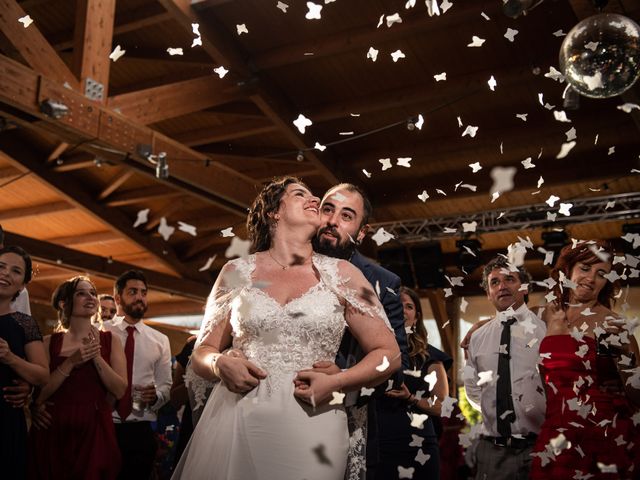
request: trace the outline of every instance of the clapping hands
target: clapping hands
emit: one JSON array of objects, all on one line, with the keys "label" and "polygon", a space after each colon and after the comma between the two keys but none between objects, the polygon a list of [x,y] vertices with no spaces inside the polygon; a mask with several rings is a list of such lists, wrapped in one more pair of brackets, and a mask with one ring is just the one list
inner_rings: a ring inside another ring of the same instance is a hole
[{"label": "clapping hands", "polygon": [[95,329],[92,328],[88,336],[82,339],[82,346],[75,351],[69,358],[75,368],[90,360],[97,358],[100,354],[101,348]]}]

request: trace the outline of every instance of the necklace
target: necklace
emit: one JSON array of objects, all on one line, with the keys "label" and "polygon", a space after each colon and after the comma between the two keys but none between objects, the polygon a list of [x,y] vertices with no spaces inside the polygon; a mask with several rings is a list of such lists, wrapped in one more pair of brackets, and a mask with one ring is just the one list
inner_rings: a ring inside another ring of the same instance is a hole
[{"label": "necklace", "polygon": [[[294,261],[291,265],[287,265],[283,264],[276,259],[272,254],[270,249],[268,249],[268,253],[272,260],[279,265],[282,269],[282,270],[286,270],[292,265],[301,265],[307,262],[307,261],[311,256],[313,252],[306,258],[304,259],[301,258],[296,255],[294,257]],[[297,261],[299,260],[304,260],[302,261]]]}]

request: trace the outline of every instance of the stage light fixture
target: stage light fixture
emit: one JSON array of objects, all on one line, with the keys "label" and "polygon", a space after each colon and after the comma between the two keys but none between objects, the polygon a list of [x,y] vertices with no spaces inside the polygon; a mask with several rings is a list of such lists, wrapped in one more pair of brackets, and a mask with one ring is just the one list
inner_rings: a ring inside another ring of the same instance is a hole
[{"label": "stage light fixture", "polygon": [[69,107],[63,103],[50,99],[44,99],[40,104],[40,111],[46,115],[52,118],[57,119],[61,119],[69,114]]}]

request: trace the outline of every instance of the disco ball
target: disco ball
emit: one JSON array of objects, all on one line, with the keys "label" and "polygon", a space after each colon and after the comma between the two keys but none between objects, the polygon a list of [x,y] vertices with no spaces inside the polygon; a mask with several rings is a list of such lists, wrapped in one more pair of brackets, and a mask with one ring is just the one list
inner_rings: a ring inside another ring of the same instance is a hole
[{"label": "disco ball", "polygon": [[565,37],[560,50],[560,67],[568,83],[582,95],[592,98],[607,98],[619,95],[631,87],[640,75],[640,28],[635,22],[624,16],[616,14],[598,14],[581,21]]}]

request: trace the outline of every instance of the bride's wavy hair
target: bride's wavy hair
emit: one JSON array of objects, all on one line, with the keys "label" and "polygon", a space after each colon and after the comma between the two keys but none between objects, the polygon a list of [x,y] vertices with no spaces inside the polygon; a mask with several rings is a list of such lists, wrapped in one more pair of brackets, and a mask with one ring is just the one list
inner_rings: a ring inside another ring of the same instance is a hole
[{"label": "bride's wavy hair", "polygon": [[[407,287],[402,286],[400,289],[400,294],[406,294],[413,301],[415,308],[415,314],[416,320],[414,332],[407,334],[409,356],[417,366],[423,363],[429,358],[428,349],[428,335],[424,324],[422,308],[419,296],[415,291]],[[415,361],[417,358],[419,362]]]},{"label": "bride's wavy hair", "polygon": [[[568,245],[563,248],[560,253],[555,266],[551,272],[551,276],[558,284],[553,288],[557,297],[562,298],[565,303],[569,303],[569,298],[570,288],[565,288],[561,297],[559,286],[560,271],[564,274],[566,278],[570,278],[574,267],[580,262],[589,266],[603,261],[595,252],[606,255],[608,259],[608,263],[612,263],[615,252],[612,246],[608,241],[602,240],[595,240],[591,241],[582,241],[577,243],[577,245]],[[617,280],[613,282],[607,281],[601,290],[598,295],[597,301],[606,308],[611,309],[615,302],[615,298],[620,288],[620,282]],[[612,265],[612,270],[616,269]]]},{"label": "bride's wavy hair", "polygon": [[247,230],[250,242],[251,242],[250,253],[254,253],[268,250],[271,246],[271,241],[274,229],[277,222],[275,215],[279,208],[281,200],[288,185],[296,183],[308,188],[301,180],[293,176],[276,177],[262,189],[254,201],[249,211],[247,219]]}]

